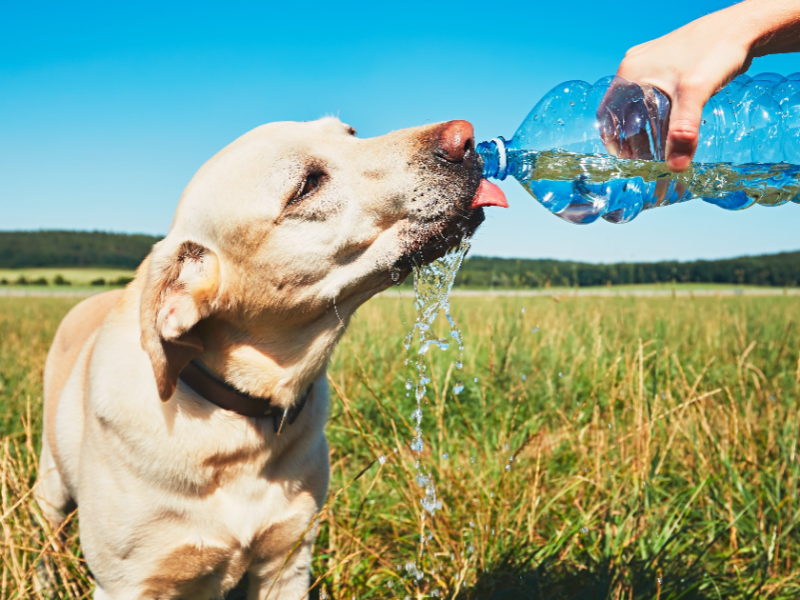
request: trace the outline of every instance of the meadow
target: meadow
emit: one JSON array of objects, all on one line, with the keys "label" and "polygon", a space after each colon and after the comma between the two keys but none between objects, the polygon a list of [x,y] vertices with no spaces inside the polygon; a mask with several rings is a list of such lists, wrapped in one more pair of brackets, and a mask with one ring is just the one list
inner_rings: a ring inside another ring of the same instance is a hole
[{"label": "meadow", "polygon": [[[456,369],[457,350],[432,348],[425,356],[432,377],[422,423],[425,447],[421,457],[411,451],[413,398],[406,396],[405,381],[414,376],[414,348],[407,354],[402,342],[414,319],[412,300],[389,294],[362,306],[337,350],[329,370],[332,415],[327,429],[333,477],[315,548],[311,598],[610,599],[800,598],[800,452],[798,448],[800,373],[800,297],[660,298],[454,298],[453,315],[465,335],[464,369]],[[74,517],[62,533],[41,527],[32,494],[41,429],[42,373],[46,352],[60,319],[77,300],[64,298],[0,298],[0,497],[2,522],[0,598],[85,598],[91,594],[91,580],[80,554]],[[443,509],[423,519],[414,461],[433,476]],[[43,564],[56,573],[57,587],[44,593],[33,589],[35,565]],[[452,392],[457,381],[464,381],[464,392]],[[438,335],[446,338],[447,330],[437,321]]]}]

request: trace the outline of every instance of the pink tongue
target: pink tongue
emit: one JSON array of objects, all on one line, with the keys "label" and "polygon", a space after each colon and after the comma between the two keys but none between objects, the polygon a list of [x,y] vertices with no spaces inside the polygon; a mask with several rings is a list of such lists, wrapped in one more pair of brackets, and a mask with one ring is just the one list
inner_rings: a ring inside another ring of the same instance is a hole
[{"label": "pink tongue", "polygon": [[498,206],[508,208],[509,206],[503,192],[499,187],[485,179],[481,179],[479,186],[469,208],[474,209],[485,206]]}]

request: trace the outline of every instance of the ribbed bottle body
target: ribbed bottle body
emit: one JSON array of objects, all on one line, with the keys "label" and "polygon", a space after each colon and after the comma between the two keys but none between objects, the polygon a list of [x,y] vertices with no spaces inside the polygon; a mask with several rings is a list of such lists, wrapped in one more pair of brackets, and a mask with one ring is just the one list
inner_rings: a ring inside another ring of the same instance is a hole
[{"label": "ribbed bottle body", "polygon": [[800,204],[800,73],[788,77],[767,73],[750,78],[741,75],[708,101],[702,116],[699,145],[692,167],[680,175],[670,172],[663,162],[669,114],[669,99],[656,88],[636,84],[617,77],[606,77],[592,85],[579,81],[566,82],[550,91],[533,109],[509,142],[500,138],[478,145],[485,162],[484,176],[502,179],[512,175],[551,212],[573,223],[590,223],[600,218],[616,223],[629,222],[644,210],[699,198],[728,210],[739,210],[755,204],[778,206],[793,201]]}]

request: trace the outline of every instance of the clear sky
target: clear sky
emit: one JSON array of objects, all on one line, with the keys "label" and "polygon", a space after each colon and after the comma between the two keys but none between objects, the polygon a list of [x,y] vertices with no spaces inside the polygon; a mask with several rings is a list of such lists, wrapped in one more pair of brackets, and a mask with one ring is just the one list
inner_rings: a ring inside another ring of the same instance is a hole
[{"label": "clear sky", "polygon": [[[6,2],[0,22],[0,229],[69,228],[165,234],[182,189],[202,163],[230,141],[257,125],[274,120],[308,120],[331,114],[356,127],[363,138],[400,128],[459,118],[472,121],[478,138],[510,137],[535,102],[553,86],[567,79],[595,80],[614,71],[628,47],[651,39],[728,3],[712,0],[673,0],[669,3],[572,0],[568,2],[218,2]],[[800,249],[800,205],[727,213],[699,201],[647,213],[628,225],[571,226],[546,212],[513,180],[502,184],[511,204],[510,210],[492,209],[475,242],[473,253],[511,257],[548,257],[597,261],[710,258]],[[800,54],[757,59],[750,72],[775,71],[787,74],[800,70]]]}]

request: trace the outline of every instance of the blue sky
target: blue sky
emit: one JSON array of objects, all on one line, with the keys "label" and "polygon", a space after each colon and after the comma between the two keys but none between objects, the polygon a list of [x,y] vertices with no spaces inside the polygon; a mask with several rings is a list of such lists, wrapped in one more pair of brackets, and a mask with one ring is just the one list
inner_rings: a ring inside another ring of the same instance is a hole
[{"label": "blue sky", "polygon": [[[356,127],[363,138],[400,128],[459,118],[472,121],[479,139],[511,135],[533,105],[549,88],[567,79],[594,80],[613,73],[628,47],[661,35],[694,18],[725,6],[725,2],[698,0],[657,3],[574,0],[570,2],[420,2],[328,3],[116,2],[6,3],[0,23],[0,229],[67,228],[166,233],[181,191],[197,169],[219,149],[252,127],[274,120],[308,120],[331,114]],[[578,226],[564,223],[541,208],[514,180],[502,184],[511,205],[510,210],[492,209],[474,244],[473,253],[511,257],[547,257],[596,261],[710,258],[800,249],[800,205],[727,213],[698,201],[644,214],[631,224]],[[750,73],[770,70],[786,74],[800,70],[800,54],[756,59]]]}]

